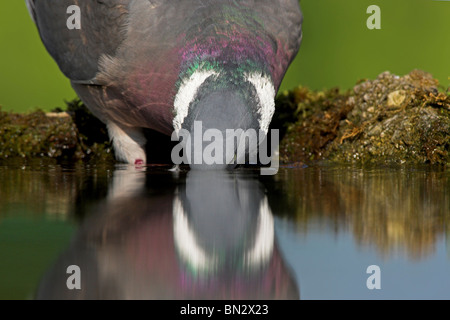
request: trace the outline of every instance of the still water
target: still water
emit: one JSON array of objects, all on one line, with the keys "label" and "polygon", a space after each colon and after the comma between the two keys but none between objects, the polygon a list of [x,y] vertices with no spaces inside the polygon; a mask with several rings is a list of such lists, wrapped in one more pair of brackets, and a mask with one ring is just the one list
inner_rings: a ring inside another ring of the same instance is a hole
[{"label": "still water", "polygon": [[[240,169],[230,172],[171,171],[167,166],[79,166],[36,163],[31,165],[0,165],[0,299],[272,299],[450,299],[450,170],[426,167],[368,168],[324,166],[298,167],[282,167],[276,176],[261,176],[257,169]],[[81,290],[69,290],[67,268],[74,265],[80,268]],[[377,265],[379,270],[367,273],[368,266]],[[375,283],[380,289],[369,289]]]}]

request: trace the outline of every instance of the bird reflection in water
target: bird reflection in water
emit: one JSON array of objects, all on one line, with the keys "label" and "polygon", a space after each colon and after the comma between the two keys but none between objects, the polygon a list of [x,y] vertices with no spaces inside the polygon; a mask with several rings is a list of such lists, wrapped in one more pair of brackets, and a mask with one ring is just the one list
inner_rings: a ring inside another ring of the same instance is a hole
[{"label": "bird reflection in water", "polygon": [[[262,185],[253,174],[247,172],[191,171],[187,173],[158,173],[140,172],[133,168],[115,171],[108,197],[92,207],[76,233],[70,246],[58,259],[41,281],[36,299],[299,299],[299,290],[290,269],[286,265],[276,243],[273,216]],[[78,265],[81,271],[81,289],[68,290],[66,283],[69,276],[66,272],[69,265]]]}]

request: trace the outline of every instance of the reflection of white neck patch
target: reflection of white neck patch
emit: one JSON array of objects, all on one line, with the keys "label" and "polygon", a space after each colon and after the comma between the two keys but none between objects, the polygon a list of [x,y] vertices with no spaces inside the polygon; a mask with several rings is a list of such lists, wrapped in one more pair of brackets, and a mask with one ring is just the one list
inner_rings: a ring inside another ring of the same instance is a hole
[{"label": "reflection of white neck patch", "polygon": [[181,128],[182,123],[188,114],[190,104],[194,99],[198,91],[201,86],[209,77],[215,75],[219,75],[213,70],[196,70],[190,77],[189,79],[183,81],[181,84],[174,100],[174,109],[175,115],[173,121],[173,125],[176,132],[178,132]]},{"label": "reflection of white neck patch", "polygon": [[275,110],[275,89],[272,82],[270,78],[259,73],[253,73],[251,74],[247,74],[246,79],[255,87],[260,103],[261,109],[257,110],[260,116],[259,125],[260,123],[260,129],[264,131],[267,135],[268,128]]},{"label": "reflection of white neck patch", "polygon": [[263,265],[268,262],[272,255],[274,244],[274,219],[271,211],[269,206],[267,196],[262,200],[260,206],[260,210],[258,220],[258,227],[255,239],[255,243],[253,247],[247,252],[246,251],[245,257],[247,264],[252,266]]},{"label": "reflection of white neck patch", "polygon": [[210,270],[215,268],[217,261],[214,257],[207,254],[204,249],[200,247],[194,234],[189,225],[188,219],[184,211],[183,206],[178,196],[176,196],[173,205],[173,217],[174,239],[175,245],[180,255],[184,261],[188,261],[194,268],[197,272],[204,273],[208,273]]},{"label": "reflection of white neck patch", "polygon": [[[206,274],[218,268],[219,258],[215,252],[207,253],[198,243],[195,235],[195,231],[191,229],[188,219],[180,199],[176,195],[173,205],[173,222],[175,247],[179,253],[181,258],[189,264],[197,273]],[[255,236],[255,241],[252,247],[247,250],[243,253],[245,267],[255,267],[266,265],[272,256],[274,245],[274,221],[272,213],[269,206],[267,197],[265,197],[260,204],[258,221],[258,225]]]}]

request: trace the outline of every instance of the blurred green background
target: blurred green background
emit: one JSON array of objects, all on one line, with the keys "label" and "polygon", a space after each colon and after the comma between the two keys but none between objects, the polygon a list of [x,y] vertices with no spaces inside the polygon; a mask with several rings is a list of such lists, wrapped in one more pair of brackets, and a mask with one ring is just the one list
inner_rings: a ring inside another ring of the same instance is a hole
[{"label": "blurred green background", "polygon": [[[388,70],[401,76],[416,68],[430,72],[445,87],[450,86],[450,43],[449,39],[450,23],[450,1],[420,0],[302,0],[301,5],[304,16],[304,36],[299,55],[291,66],[282,85],[281,91],[301,84],[316,89],[328,88],[338,86],[344,89],[350,88],[360,79],[376,77],[379,73]],[[30,18],[23,0],[1,0],[0,5],[0,105],[4,110],[25,111],[33,110],[38,107],[47,110],[64,105],[64,100],[71,100],[76,96],[70,85],[46,51]],[[369,16],[366,12],[368,6],[374,4],[381,7],[381,30],[369,30],[365,25]]]}]

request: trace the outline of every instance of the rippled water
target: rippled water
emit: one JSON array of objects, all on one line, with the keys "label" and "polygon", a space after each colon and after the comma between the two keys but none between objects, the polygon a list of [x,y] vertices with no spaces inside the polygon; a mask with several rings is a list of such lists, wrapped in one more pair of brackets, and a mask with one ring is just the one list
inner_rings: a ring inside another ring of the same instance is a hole
[{"label": "rippled water", "polygon": [[[398,168],[365,168],[322,166],[306,167],[284,167],[274,176],[260,176],[258,170],[242,169],[230,172],[169,171],[170,167],[98,166],[48,165],[38,163],[26,166],[0,165],[0,299],[65,298],[130,299],[260,299],[450,299],[450,171],[430,167]],[[77,265],[81,272],[81,290],[68,290],[67,285],[67,267]],[[378,271],[367,273],[367,267],[377,265]],[[369,289],[367,283],[380,285],[380,289]]]}]

